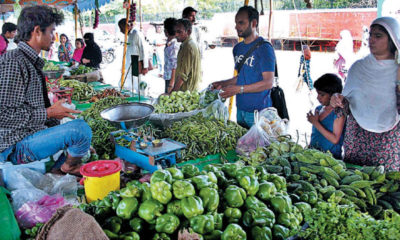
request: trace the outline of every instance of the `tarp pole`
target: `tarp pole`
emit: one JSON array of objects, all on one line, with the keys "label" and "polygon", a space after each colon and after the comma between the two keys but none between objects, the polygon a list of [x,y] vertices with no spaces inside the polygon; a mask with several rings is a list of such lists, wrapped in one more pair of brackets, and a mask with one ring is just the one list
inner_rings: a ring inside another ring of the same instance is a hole
[{"label": "tarp pole", "polygon": [[139,11],[140,25],[140,30],[143,31],[142,22],[143,21],[142,18],[142,7],[141,0],[139,0]]},{"label": "tarp pole", "polygon": [[[229,104],[228,109],[229,115],[229,119],[231,119],[231,115],[233,106],[233,102],[234,98],[233,96],[229,98]],[[246,6],[249,4],[249,0],[245,0],[244,3],[245,7]],[[237,76],[237,72],[238,71],[234,70],[234,76]],[[239,42],[242,41],[244,40],[241,38],[239,38]]]},{"label": "tarp pole", "polygon": [[272,19],[273,9],[272,0],[269,0],[270,8],[269,18],[268,33],[268,38],[271,43],[272,36],[271,38],[271,33]]},{"label": "tarp pole", "polygon": [[74,8],[74,12],[75,28],[75,39],[77,39],[78,35],[77,37],[78,31],[78,9],[76,4],[75,4]]},{"label": "tarp pole", "polygon": [[[121,80],[121,91],[122,91],[125,81],[125,77],[124,79],[125,73],[126,55],[127,51],[128,29],[129,19],[129,15],[130,7],[128,6],[126,9],[126,21],[125,28],[124,41],[123,58],[122,63]],[[128,0],[128,5],[129,5],[129,1]]]}]

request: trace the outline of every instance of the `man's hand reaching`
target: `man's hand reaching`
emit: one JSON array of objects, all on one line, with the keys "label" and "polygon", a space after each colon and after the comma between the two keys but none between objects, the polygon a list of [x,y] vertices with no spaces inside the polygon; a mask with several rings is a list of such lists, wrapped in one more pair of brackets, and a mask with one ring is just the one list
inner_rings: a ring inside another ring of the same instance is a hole
[{"label": "man's hand reaching", "polygon": [[58,101],[55,104],[50,107],[46,109],[47,114],[47,118],[55,118],[60,120],[65,117],[69,117],[70,118],[75,119],[75,116],[71,115],[71,113],[81,113],[81,111],[69,109],[61,105],[66,102],[66,99],[63,99]]}]

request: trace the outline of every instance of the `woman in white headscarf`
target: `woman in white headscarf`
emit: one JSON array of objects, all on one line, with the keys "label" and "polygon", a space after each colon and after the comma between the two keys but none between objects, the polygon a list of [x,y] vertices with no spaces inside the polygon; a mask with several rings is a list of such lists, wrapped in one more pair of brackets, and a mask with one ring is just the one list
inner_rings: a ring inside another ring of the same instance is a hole
[{"label": "woman in white headscarf", "polygon": [[339,33],[341,38],[337,45],[335,49],[336,55],[334,62],[335,67],[339,70],[338,71],[339,75],[344,79],[346,79],[346,73],[354,62],[354,61],[353,38],[349,30],[343,30]]},{"label": "woman in white headscarf", "polygon": [[344,141],[344,160],[353,163],[361,165],[384,165],[386,169],[399,170],[400,166],[400,132],[399,115],[398,110],[400,106],[398,102],[400,96],[398,88],[396,87],[399,81],[398,74],[399,66],[395,59],[396,52],[400,47],[400,27],[398,22],[394,18],[388,17],[382,17],[374,20],[371,25],[370,31],[369,46],[371,54],[364,58],[355,62],[349,70],[348,77],[342,95],[334,95],[331,99],[331,106],[343,108],[348,115],[346,126],[346,131]]}]

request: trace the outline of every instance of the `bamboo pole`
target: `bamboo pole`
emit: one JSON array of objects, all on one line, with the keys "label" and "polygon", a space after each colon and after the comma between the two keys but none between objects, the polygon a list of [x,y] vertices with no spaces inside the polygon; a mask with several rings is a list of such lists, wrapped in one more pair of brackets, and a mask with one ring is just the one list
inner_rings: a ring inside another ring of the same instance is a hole
[{"label": "bamboo pole", "polygon": [[[229,98],[229,104],[228,109],[229,115],[229,119],[231,119],[231,117],[233,105],[234,96],[233,96]],[[249,0],[245,0],[244,3],[245,7],[246,6],[249,4]],[[234,70],[234,76],[237,76],[237,72],[238,71]],[[241,38],[239,38],[239,42],[242,41],[244,40]]]},{"label": "bamboo pole", "polygon": [[129,6],[126,10],[126,19],[125,30],[124,41],[123,58],[122,63],[121,80],[121,91],[122,91],[125,81],[125,77],[124,79],[125,73],[126,56],[127,52],[128,31],[129,15],[130,8]]},{"label": "bamboo pole", "polygon": [[75,39],[77,39],[78,35],[77,37],[78,31],[78,9],[76,4],[75,4],[74,8],[74,12],[75,28]]},{"label": "bamboo pole", "polygon": [[143,31],[142,22],[142,7],[141,0],[139,0],[139,13],[140,27],[140,31]]},{"label": "bamboo pole", "polygon": [[269,20],[268,31],[268,38],[271,43],[272,36],[271,38],[272,20],[273,9],[272,0],[269,0],[270,6]]}]

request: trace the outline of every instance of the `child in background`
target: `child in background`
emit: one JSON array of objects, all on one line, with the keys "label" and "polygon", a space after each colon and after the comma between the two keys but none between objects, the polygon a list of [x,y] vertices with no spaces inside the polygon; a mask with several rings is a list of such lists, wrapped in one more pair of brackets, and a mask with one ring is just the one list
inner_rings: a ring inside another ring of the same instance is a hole
[{"label": "child in background", "polygon": [[336,159],[342,159],[342,149],[344,132],[345,116],[338,116],[330,105],[331,96],[336,93],[341,93],[343,88],[341,79],[336,74],[324,74],[313,84],[318,93],[317,100],[322,104],[315,109],[315,115],[310,111],[307,115],[308,121],[313,125],[312,130],[310,147],[323,151],[330,151]]},{"label": "child in background", "polygon": [[73,54],[72,60],[74,64],[77,63],[79,64],[81,60],[82,54],[85,47],[85,45],[83,39],[79,38],[77,38],[75,42],[75,50]]}]

